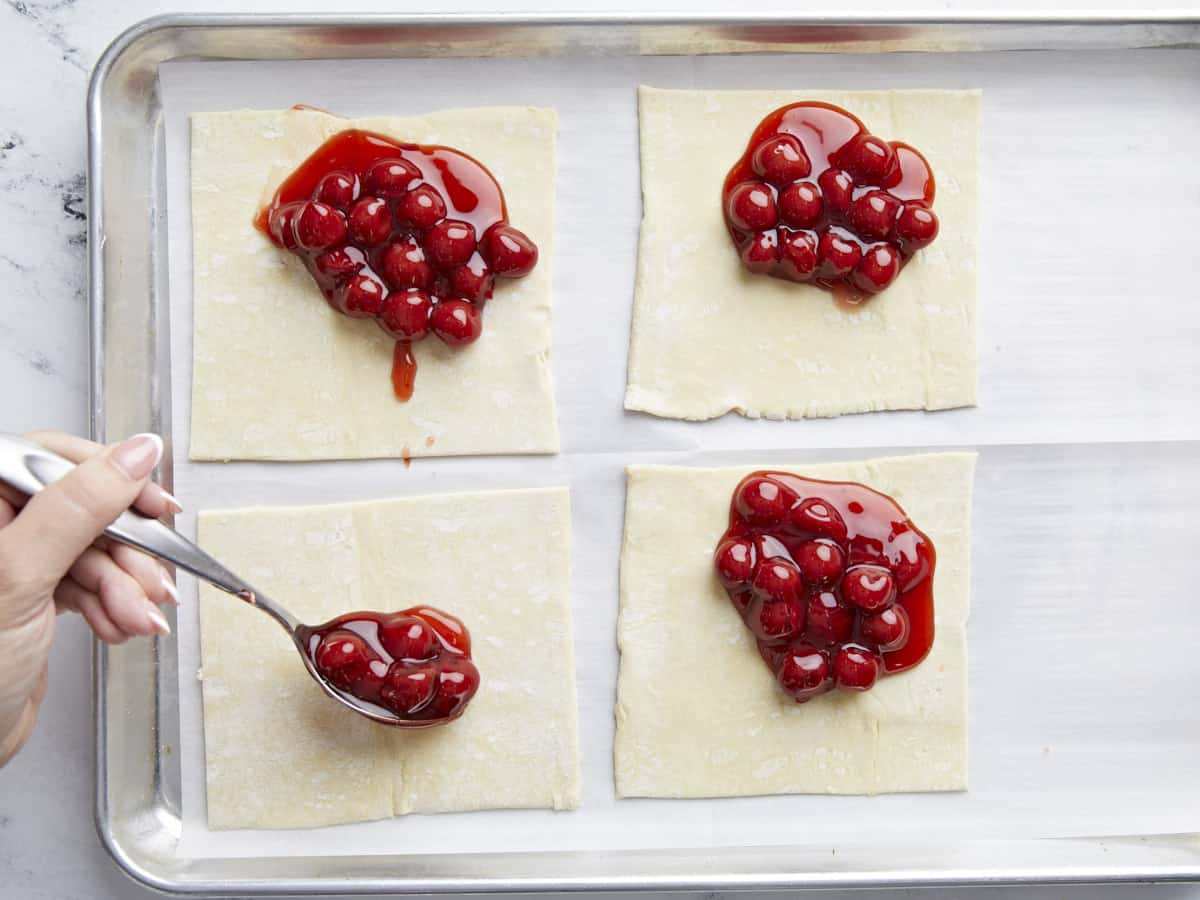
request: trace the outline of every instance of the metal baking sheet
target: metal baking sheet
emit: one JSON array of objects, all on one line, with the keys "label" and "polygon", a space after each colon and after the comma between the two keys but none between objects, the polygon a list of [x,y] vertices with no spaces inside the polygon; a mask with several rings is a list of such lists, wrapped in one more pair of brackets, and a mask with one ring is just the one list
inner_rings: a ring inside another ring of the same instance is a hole
[{"label": "metal baking sheet", "polygon": [[[158,65],[178,58],[240,60],[388,57],[405,66],[405,57],[468,56],[473,73],[552,71],[555,64],[636,75],[658,86],[754,87],[751,52],[789,54],[787,87],[977,87],[1010,103],[1039,76],[1042,100],[1072,98],[1082,138],[1091,136],[1088,117],[1124,109],[1122,145],[1088,155],[1090,177],[1068,182],[1067,190],[1084,190],[1126,173],[1131,152],[1168,186],[1158,214],[1174,234],[1195,223],[1185,189],[1174,195],[1160,134],[1174,126],[1195,130],[1198,116],[1171,117],[1194,102],[1197,69],[1195,21],[1182,17],[1119,23],[1094,21],[731,20],[468,20],[393,17],[354,21],[241,18],[161,20],[123,37],[98,67],[90,102],[93,207],[94,425],[98,437],[151,427],[180,435],[171,407],[171,328],[184,328],[166,291],[168,230],[167,175],[166,120]],[[1152,556],[1171,544],[1172,527],[1194,506],[1200,477],[1194,454],[1200,423],[1185,388],[1195,382],[1195,316],[1169,316],[1171,277],[1197,275],[1195,256],[1175,255],[1168,275],[1144,275],[1179,243],[1148,244],[1125,297],[1103,289],[1113,281],[1071,266],[1094,256],[1067,248],[1050,275],[1004,265],[1021,240],[984,245],[981,260],[981,409],[912,426],[877,416],[787,425],[788,438],[778,438],[780,423],[721,422],[699,462],[767,460],[766,449],[826,447],[859,457],[877,444],[979,445],[986,510],[976,503],[976,541],[998,536],[993,521],[1024,516],[1044,495],[1092,521],[1114,507],[1097,501],[1117,479],[1143,500],[1136,549]],[[177,656],[170,642],[99,651],[97,659],[98,819],[102,837],[125,868],[144,881],[174,890],[230,892],[491,890],[545,888],[750,887],[1192,877],[1200,872],[1195,836],[1025,840],[1018,826],[987,842],[939,838],[936,846],[863,845],[847,840],[747,847],[716,838],[636,849],[614,842],[546,851],[538,840],[453,853],[282,856],[187,858],[176,853],[182,828]],[[1009,804],[1013,822],[1039,819],[1038,782],[1054,764],[1068,781],[1074,753],[1115,749],[1108,793],[1145,760],[1136,739],[1115,747],[1106,717],[1125,708],[1096,691],[1094,733],[1056,721],[1053,691],[1087,682],[1068,666],[1049,669],[1048,689],[1024,718],[973,716],[972,769],[980,773],[979,752],[1017,730],[1044,760],[1008,760],[1010,777],[972,784]],[[640,422],[610,448],[570,445],[573,406],[561,387],[589,373],[560,368],[580,337],[556,329],[555,359],[565,451],[660,451],[685,464],[696,446],[685,423]],[[975,628],[1020,630],[1012,616],[1038,614],[1030,599],[1006,608],[1002,559],[976,553]],[[1064,305],[1046,309],[1053,322],[1079,321],[1074,342],[1037,341],[1038,329],[1017,330],[1011,315],[988,318],[990,306],[1033,293],[1045,308],[1056,286]],[[976,712],[1006,691],[995,641],[973,641],[972,700]],[[628,279],[605,294],[605,303],[627,315],[637,216],[635,183],[616,215]],[[580,699],[585,754],[607,756],[612,702],[601,693]],[[885,53],[901,49],[942,55],[876,57],[887,84],[852,81],[850,57],[828,60],[799,53]],[[217,506],[254,501],[259,479],[235,464]],[[1032,107],[1030,123],[1052,142],[1070,139],[1061,106]],[[1192,769],[1155,757],[1151,769],[1182,796],[1197,786]],[[985,109],[985,167],[1022,150],[1023,134],[988,135]],[[596,379],[605,415],[619,416],[623,365]],[[580,662],[610,692],[616,661],[611,642]],[[574,600],[615,610],[615,553],[612,577]],[[1062,550],[1073,561],[1109,534],[1091,526]],[[559,227],[558,279],[583,259]],[[454,471],[455,460],[418,464],[406,492],[416,492],[430,473]],[[1115,653],[1088,658],[1119,662],[1120,618],[1115,613],[1100,624]],[[305,98],[256,95],[250,66],[245,106],[281,106]],[[1124,703],[1154,684],[1152,674],[1137,668],[1118,696]],[[614,545],[620,534],[577,532],[587,495],[575,489],[577,537]],[[985,193],[984,207],[1020,220],[1014,197]],[[1176,87],[1173,102],[1146,108],[1155,76]],[[688,806],[638,804],[648,820]],[[1174,735],[1181,747],[1195,746],[1195,733],[1183,722]],[[791,818],[793,797],[759,806]],[[560,107],[570,99],[555,94],[521,99]],[[1025,437],[1003,418],[1007,409],[1033,430]],[[1120,834],[1144,832],[1146,823],[1131,814]],[[296,495],[296,501],[352,499],[345,494]],[[1129,54],[1131,47],[1175,47],[1175,53]],[[1081,317],[1069,307],[1087,302],[1105,314]],[[1113,377],[1112,354],[1123,353],[1126,377]],[[636,156],[636,141],[622,139],[612,152]],[[1128,597],[1135,585],[1118,579],[1114,593]],[[1086,805],[1078,810],[1080,834],[1089,830]],[[1113,216],[1139,208],[1114,199]],[[559,193],[579,188],[563,171]],[[1004,395],[1015,384],[1026,386],[1025,398]],[[576,817],[600,798],[593,787]],[[1032,58],[1015,50],[1061,50]],[[630,79],[628,134],[635,125]],[[1022,763],[1029,762],[1029,783],[1019,784]],[[362,66],[336,65],[350,79]],[[473,94],[450,106],[485,102]],[[1044,624],[1069,629],[1070,618]],[[784,458],[814,458],[810,449]],[[704,53],[693,59],[651,58]],[[1027,492],[1004,489],[1020,480]]]}]

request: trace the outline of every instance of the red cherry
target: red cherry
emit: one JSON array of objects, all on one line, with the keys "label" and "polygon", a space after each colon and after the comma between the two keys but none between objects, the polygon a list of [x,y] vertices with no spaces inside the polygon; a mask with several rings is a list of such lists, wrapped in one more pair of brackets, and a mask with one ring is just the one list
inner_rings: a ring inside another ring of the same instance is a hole
[{"label": "red cherry", "polygon": [[843,217],[848,214],[853,198],[854,182],[850,175],[839,169],[826,169],[817,179],[823,196],[824,207],[832,216]]},{"label": "red cherry", "polygon": [[790,509],[788,520],[791,529],[804,537],[827,538],[839,543],[844,542],[848,534],[846,524],[837,509],[820,497],[810,497],[800,502]]},{"label": "red cherry", "polygon": [[878,679],[883,661],[873,652],[865,648],[852,645],[846,645],[839,649],[833,660],[834,679],[839,687],[850,690],[863,691],[870,689]]},{"label": "red cherry", "polygon": [[768,528],[778,525],[784,521],[796,499],[795,494],[785,486],[775,480],[761,476],[754,476],[744,480],[738,487],[735,497],[735,510],[753,528]]},{"label": "red cherry", "polygon": [[522,232],[506,223],[498,223],[486,232],[480,246],[480,250],[484,259],[496,275],[513,278],[521,277],[529,273],[538,261],[538,249],[531,239]]},{"label": "red cherry", "polygon": [[469,655],[471,649],[469,633],[462,622],[457,618],[432,607],[418,607],[405,611],[405,615],[413,615],[425,621],[436,633],[442,645],[443,650],[458,654]]},{"label": "red cherry", "polygon": [[715,555],[715,564],[718,576],[721,582],[727,589],[741,587],[750,583],[753,577],[757,556],[753,542],[744,538],[736,538],[724,541],[717,549]]},{"label": "red cherry", "polygon": [[439,669],[437,665],[406,665],[402,663],[394,663],[389,669],[380,690],[380,700],[384,706],[401,717],[411,716],[423,710],[433,698],[438,687]]},{"label": "red cherry", "polygon": [[734,227],[747,232],[759,232],[774,228],[778,221],[778,214],[775,198],[770,188],[761,182],[747,181],[736,186],[730,193],[727,205],[727,215]]},{"label": "red cherry", "polygon": [[430,319],[431,330],[448,346],[459,347],[473,343],[479,336],[482,329],[482,320],[479,310],[467,301],[459,299],[442,300],[433,309]]},{"label": "red cherry", "polygon": [[348,229],[352,242],[364,247],[372,247],[382,243],[389,237],[392,231],[392,216],[385,200],[374,196],[361,198],[351,207],[348,217]]},{"label": "red cherry", "polygon": [[798,600],[804,588],[804,584],[799,569],[790,561],[783,557],[774,557],[761,560],[755,570],[752,585],[755,592],[772,601],[793,602]]},{"label": "red cherry", "polygon": [[379,640],[386,651],[396,660],[424,661],[432,658],[438,645],[434,633],[428,624],[416,616],[400,614],[383,619],[379,627]]},{"label": "red cherry", "polygon": [[344,171],[334,171],[325,175],[318,184],[313,194],[313,199],[337,208],[343,212],[347,211],[351,205],[359,197],[360,185],[357,176],[350,172]]},{"label": "red cherry", "polygon": [[867,240],[881,240],[891,232],[901,210],[901,202],[886,192],[877,190],[868,192],[853,202],[849,214],[849,223],[860,236]]},{"label": "red cherry", "polygon": [[424,338],[428,332],[430,315],[433,304],[429,295],[420,289],[391,292],[384,302],[377,321],[385,333],[397,340],[415,341]]},{"label": "red cherry", "polygon": [[818,265],[817,248],[817,240],[813,233],[808,231],[788,232],[783,229],[779,229],[784,235],[780,248],[779,271],[786,277],[793,281],[804,282],[811,280]]},{"label": "red cherry", "polygon": [[841,593],[847,603],[869,612],[879,610],[893,602],[896,597],[895,581],[890,571],[877,566],[863,565],[852,567],[846,571],[841,583]]},{"label": "red cherry", "polygon": [[330,250],[316,257],[314,261],[314,266],[321,274],[335,283],[343,281],[361,270],[366,262],[365,257],[357,248],[349,246]]},{"label": "red cherry", "polygon": [[446,216],[446,205],[439,192],[430,185],[423,184],[405,195],[398,203],[396,212],[398,220],[413,227],[421,229],[429,228]]},{"label": "red cherry", "polygon": [[362,637],[348,630],[338,629],[323,636],[314,654],[314,663],[323,676],[337,687],[349,691],[354,687],[356,683],[368,675],[369,665],[374,655]]},{"label": "red cherry", "polygon": [[901,212],[895,223],[893,234],[899,244],[901,252],[909,256],[932,243],[939,233],[939,221],[935,214],[921,203],[914,201],[905,203]]},{"label": "red cherry", "polygon": [[855,269],[852,278],[854,286],[867,293],[877,293],[887,288],[895,279],[899,272],[900,259],[896,250],[889,245],[881,244],[873,247],[865,254]]},{"label": "red cherry", "polygon": [[817,645],[824,646],[843,643],[851,638],[855,619],[855,612],[839,600],[833,591],[821,591],[809,597],[806,612],[806,637]]},{"label": "red cherry", "polygon": [[777,643],[791,639],[801,632],[804,625],[804,610],[798,600],[788,602],[756,598],[752,599],[745,613],[745,622],[759,641]]},{"label": "red cherry", "polygon": [[268,231],[275,242],[286,249],[294,250],[297,245],[294,227],[295,216],[303,205],[303,202],[292,202],[279,207],[271,211],[268,221]]},{"label": "red cherry", "polygon": [[373,702],[379,702],[379,697],[388,669],[388,664],[375,656],[372,652],[373,657],[369,663],[367,673],[357,681],[353,688],[352,693],[360,698]]},{"label": "red cherry", "polygon": [[429,718],[452,718],[460,715],[479,687],[480,677],[478,670],[471,660],[464,658],[453,658],[442,661],[435,697],[423,712]]},{"label": "red cherry", "polygon": [[747,269],[755,273],[763,273],[772,271],[778,263],[780,254],[780,249],[778,245],[778,235],[776,229],[770,229],[753,235],[752,239],[746,244],[741,253],[741,258]]},{"label": "red cherry", "polygon": [[828,657],[820,650],[807,644],[798,644],[788,649],[778,668],[778,681],[783,690],[799,702],[804,702],[816,695],[830,688],[828,681],[830,669]]},{"label": "red cherry", "polygon": [[880,652],[889,652],[900,648],[906,643],[910,626],[907,614],[901,606],[896,604],[873,613],[863,615],[860,622],[860,631],[863,642],[876,646]]},{"label": "red cherry", "polygon": [[814,585],[830,584],[841,575],[845,567],[845,555],[838,545],[828,540],[810,540],[798,546],[794,554],[795,561],[806,583]]},{"label": "red cherry", "polygon": [[294,229],[297,245],[300,249],[310,252],[321,252],[339,244],[344,241],[347,233],[347,222],[345,216],[331,205],[314,201],[307,201],[294,217]]},{"label": "red cherry", "polygon": [[492,297],[494,286],[494,276],[480,254],[476,252],[465,264],[453,269],[449,274],[448,285],[450,295],[463,298],[481,304]]},{"label": "red cherry", "polygon": [[366,274],[358,274],[351,278],[334,293],[334,306],[347,315],[356,318],[369,318],[379,314],[387,295],[387,290],[379,281]]},{"label": "red cherry", "polygon": [[848,240],[830,229],[822,233],[818,244],[819,274],[824,277],[831,278],[841,277],[854,269],[861,259],[862,251],[858,244]]},{"label": "red cherry", "polygon": [[752,156],[752,167],[756,174],[773,184],[782,186],[808,176],[811,170],[811,164],[800,141],[791,134],[778,134],[764,140],[755,150]]},{"label": "red cherry", "polygon": [[423,243],[428,261],[433,265],[442,269],[451,269],[465,264],[475,252],[477,242],[474,228],[469,223],[451,219],[446,219],[431,227],[424,238]]},{"label": "red cherry", "polygon": [[419,168],[407,160],[400,158],[379,160],[369,168],[365,177],[365,187],[368,192],[377,196],[392,200],[399,200],[420,181],[421,175]]},{"label": "red cherry", "polygon": [[861,133],[853,138],[836,153],[838,164],[848,171],[854,178],[870,184],[881,184],[895,160],[895,152],[891,146],[873,135]]},{"label": "red cherry", "polygon": [[823,212],[823,201],[819,188],[810,182],[797,182],[782,189],[777,200],[780,217],[785,224],[795,228],[805,229],[815,227],[820,220]]},{"label": "red cherry", "polygon": [[738,591],[730,591],[730,597],[739,614],[744,618],[753,599],[753,592],[748,589]]},{"label": "red cherry", "polygon": [[394,290],[400,290],[412,288],[428,289],[433,275],[432,268],[427,260],[421,246],[409,239],[387,245],[380,259],[381,274],[388,286]]}]

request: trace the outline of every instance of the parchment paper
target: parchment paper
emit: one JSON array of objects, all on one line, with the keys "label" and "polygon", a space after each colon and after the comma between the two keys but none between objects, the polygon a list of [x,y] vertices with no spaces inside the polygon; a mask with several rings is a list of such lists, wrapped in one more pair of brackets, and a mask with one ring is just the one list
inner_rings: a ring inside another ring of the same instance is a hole
[{"label": "parchment paper", "polygon": [[[188,510],[179,526],[193,535],[197,509],[331,502],[442,491],[563,484],[573,490],[573,591],[584,782],[582,805],[576,812],[520,811],[413,817],[306,831],[211,832],[206,828],[195,587],[184,577],[178,623],[184,856],[239,856],[694,847],[777,844],[1156,833],[1200,830],[1200,658],[1191,645],[1200,630],[1193,552],[1200,495],[1199,312],[1192,287],[1200,276],[1200,190],[1186,151],[1200,140],[1200,57],[1187,51],[933,55],[414,60],[293,63],[170,63],[162,71],[168,169],[174,489]],[[493,102],[556,106],[561,120],[553,360],[564,453],[555,457],[286,464],[191,464],[187,459],[191,357],[191,246],[186,119],[189,111],[281,107],[303,102],[350,114],[406,113]],[[970,622],[971,774],[967,793],[866,798],[810,796],[698,801],[615,801],[611,767],[618,567],[626,463],[785,465],[928,448],[980,448],[974,512],[972,617]],[[694,88],[980,88],[984,89],[978,408],[931,414],[900,412],[795,422],[748,421],[736,416],[698,425],[624,413],[622,403],[639,211],[635,90],[637,83]]]}]

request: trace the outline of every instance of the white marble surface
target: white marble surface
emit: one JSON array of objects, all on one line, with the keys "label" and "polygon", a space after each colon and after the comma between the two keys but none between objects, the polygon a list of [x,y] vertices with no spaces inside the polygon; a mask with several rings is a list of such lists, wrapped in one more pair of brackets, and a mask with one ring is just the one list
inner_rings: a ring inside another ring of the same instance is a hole
[{"label": "white marble surface", "polygon": [[[106,44],[124,28],[145,17],[169,11],[331,11],[329,3],[310,0],[246,0],[235,5],[214,0],[107,0],[2,0],[0,14],[0,297],[0,431],[49,427],[86,432],[85,149],[83,102],[88,71]],[[132,884],[113,867],[96,840],[92,822],[92,765],[89,687],[89,642],[80,621],[63,619],[53,653],[50,690],[36,734],[24,752],[0,774],[0,897],[10,900],[94,898],[100,900],[156,896]],[[1200,900],[1200,886],[983,889],[967,892],[904,891],[906,897],[1035,898],[1099,898],[1138,897]],[[438,3],[428,0],[417,4],[356,0],[355,9],[378,11],[448,9],[497,11],[513,8],[601,11],[618,5],[641,6],[634,0],[621,4],[584,0]],[[720,3],[713,0],[657,1],[660,10],[797,9],[796,2]],[[952,1],[907,4],[905,8],[947,12],[1001,8],[1036,10],[1043,5]],[[896,9],[888,0],[849,0],[840,4],[825,1],[820,9]],[[1057,4],[1060,10],[1127,7],[1112,0],[1080,0]],[[821,893],[805,896],[845,898],[862,895]],[[1175,4],[1173,8],[1196,11],[1200,4]]]}]

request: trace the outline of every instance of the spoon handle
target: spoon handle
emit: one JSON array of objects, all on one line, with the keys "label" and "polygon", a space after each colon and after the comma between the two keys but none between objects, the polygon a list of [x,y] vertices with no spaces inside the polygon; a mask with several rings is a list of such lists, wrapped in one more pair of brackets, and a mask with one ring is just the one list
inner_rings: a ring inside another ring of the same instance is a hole
[{"label": "spoon handle", "polygon": [[[291,614],[278,606],[193,543],[165,524],[130,509],[119,516],[104,532],[110,538],[136,548],[176,566],[251,604],[261,608],[289,630],[294,630],[299,623]],[[73,469],[74,463],[22,438],[0,432],[0,481],[31,497]]]}]

